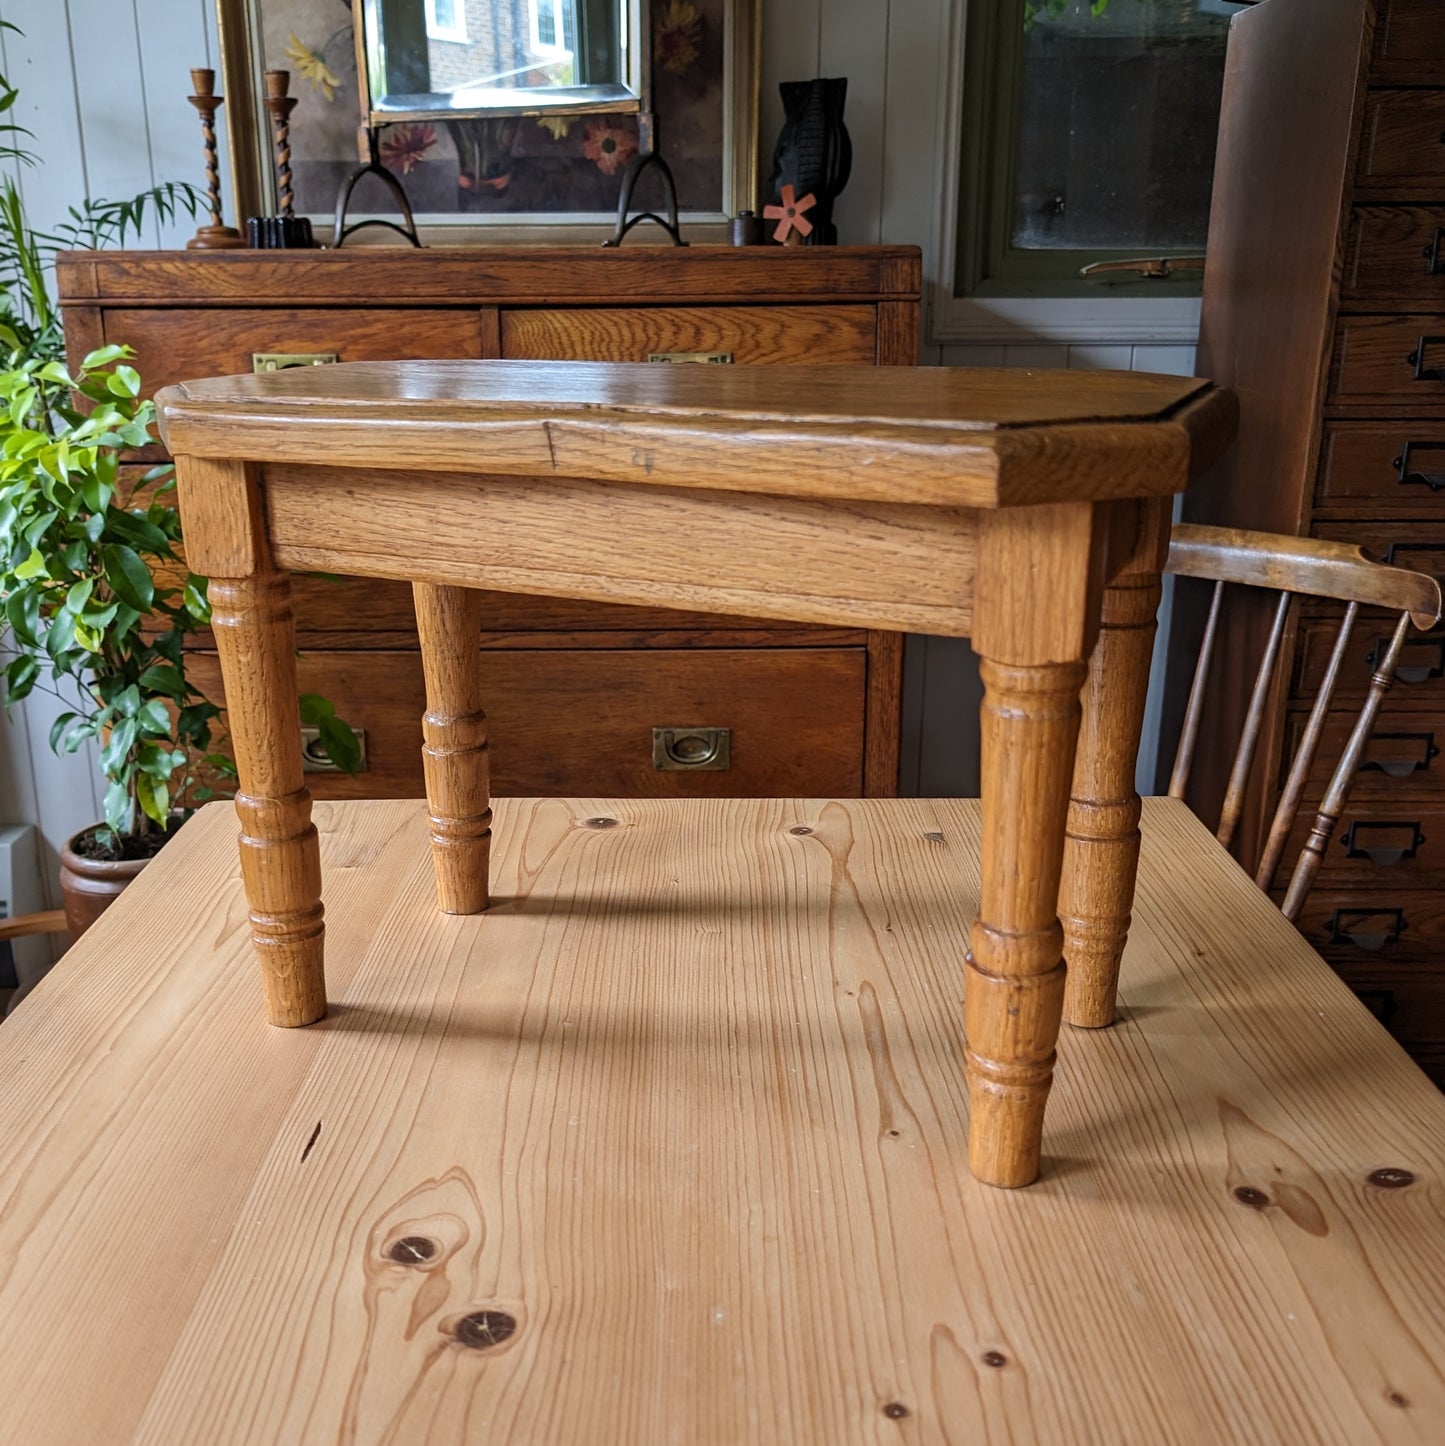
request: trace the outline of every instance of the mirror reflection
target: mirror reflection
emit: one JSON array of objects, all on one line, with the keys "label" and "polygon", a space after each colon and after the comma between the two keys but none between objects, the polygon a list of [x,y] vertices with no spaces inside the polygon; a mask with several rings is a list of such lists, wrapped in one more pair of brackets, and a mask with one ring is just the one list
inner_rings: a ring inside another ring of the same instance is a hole
[{"label": "mirror reflection", "polygon": [[438,115],[538,114],[542,112],[637,109],[640,91],[634,42],[639,0],[364,0],[360,7],[364,24],[372,122]]}]

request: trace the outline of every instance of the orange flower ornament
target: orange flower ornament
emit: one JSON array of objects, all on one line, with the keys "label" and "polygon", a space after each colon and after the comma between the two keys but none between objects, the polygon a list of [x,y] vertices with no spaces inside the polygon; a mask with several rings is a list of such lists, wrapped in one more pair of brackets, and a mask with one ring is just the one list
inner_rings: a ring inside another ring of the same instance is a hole
[{"label": "orange flower ornament", "polygon": [[767,205],[764,209],[764,218],[771,220],[779,221],[772,238],[781,244],[797,244],[813,231],[813,224],[804,213],[816,206],[816,197],[811,193],[801,199],[795,199],[794,187],[787,183],[780,190],[781,205]]}]

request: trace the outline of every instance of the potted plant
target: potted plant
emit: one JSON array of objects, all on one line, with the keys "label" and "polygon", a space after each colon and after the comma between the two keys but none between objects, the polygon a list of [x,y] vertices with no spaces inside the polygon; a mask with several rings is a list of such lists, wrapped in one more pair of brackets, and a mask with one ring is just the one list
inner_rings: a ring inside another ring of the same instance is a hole
[{"label": "potted plant", "polygon": [[[152,206],[167,216],[182,206],[194,214],[198,197],[188,186],[167,185],[123,203],[87,202],[55,234],[38,234],[27,224],[18,190],[7,177],[0,185],[0,580],[7,710],[37,689],[50,690],[67,705],[50,730],[50,747],[72,754],[92,739],[100,740],[99,764],[107,780],[103,821],[73,837],[62,852],[62,879],[71,934],[82,932],[177,828],[184,810],[234,774],[229,758],[210,751],[211,727],[220,710],[187,681],[183,645],[188,634],[209,624],[206,583],[183,565],[180,516],[170,504],[171,468],[122,468],[126,454],[154,443],[154,411],[124,346],[108,346],[87,355],[73,373],[66,364],[62,329],[47,287],[47,267],[56,249],[122,241]],[[308,695],[302,710],[339,766],[354,772],[357,750],[353,735],[324,700]],[[30,158],[9,140],[19,129],[3,121],[16,95],[0,75],[0,156],[23,162]]]}]

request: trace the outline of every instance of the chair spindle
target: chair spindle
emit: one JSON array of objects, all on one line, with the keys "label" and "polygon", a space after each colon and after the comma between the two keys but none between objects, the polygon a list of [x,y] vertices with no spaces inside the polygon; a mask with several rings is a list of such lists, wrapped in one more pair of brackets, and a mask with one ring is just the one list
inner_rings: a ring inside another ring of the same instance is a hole
[{"label": "chair spindle", "polygon": [[1274,682],[1274,675],[1292,596],[1288,591],[1281,591],[1267,645],[1256,678],[1247,713],[1243,732],[1236,752],[1216,836],[1226,848],[1232,843],[1242,811],[1249,775],[1255,756],[1269,692]]},{"label": "chair spindle", "polygon": [[1296,920],[1323,862],[1324,853],[1343,812],[1385,696],[1393,684],[1396,663],[1411,626],[1411,615],[1407,612],[1400,617],[1386,654],[1373,673],[1365,701],[1321,803],[1315,822],[1298,860],[1282,909],[1286,919]]},{"label": "chair spindle", "polygon": [[1225,583],[1222,579],[1215,582],[1203,638],[1197,660],[1168,791],[1168,797],[1184,799],[1189,780],[1202,716],[1204,700],[1215,644]]},{"label": "chair spindle", "polygon": [[1256,883],[1263,890],[1269,889],[1295,821],[1324,730],[1328,712],[1359,611],[1359,602],[1351,601],[1348,605],[1325,674],[1291,765],[1291,769],[1274,816],[1269,837],[1256,876]]}]

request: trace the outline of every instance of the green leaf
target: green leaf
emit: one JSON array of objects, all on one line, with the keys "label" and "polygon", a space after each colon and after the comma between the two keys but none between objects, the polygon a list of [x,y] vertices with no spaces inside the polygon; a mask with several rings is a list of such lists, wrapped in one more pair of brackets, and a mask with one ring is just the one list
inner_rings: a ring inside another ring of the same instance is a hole
[{"label": "green leaf", "polygon": [[327,699],[319,694],[300,694],[299,703],[301,723],[306,726],[319,727],[324,719],[329,719],[335,717],[335,706]]},{"label": "green leaf", "polygon": [[88,353],[81,362],[81,371],[90,371],[108,365],[129,355],[130,348],[120,345],[109,345]]},{"label": "green leaf", "polygon": [[140,390],[140,376],[134,368],[127,365],[117,365],[106,381],[107,389],[116,396],[137,397]]},{"label": "green leaf", "polygon": [[80,716],[74,711],[67,711],[60,714],[53,722],[49,734],[49,746],[53,752],[58,753],[62,751],[60,746],[61,738],[71,723]]},{"label": "green leaf", "polygon": [[129,822],[130,800],[128,789],[125,783],[117,779],[112,781],[107,791],[104,802],[105,821],[112,830],[117,833],[125,832]]},{"label": "green leaf", "polygon": [[115,725],[100,754],[100,767],[107,777],[114,778],[120,777],[130,760],[130,755],[137,738],[137,720],[133,717],[125,717]]},{"label": "green leaf", "polygon": [[135,722],[148,735],[169,738],[172,726],[171,716],[161,699],[151,698],[136,713]]},{"label": "green leaf", "polygon": [[49,576],[46,560],[33,545],[31,551],[27,559],[14,570],[16,578],[22,581],[28,581],[38,578],[44,578]]},{"label": "green leaf", "polygon": [[40,673],[40,665],[36,659],[27,655],[14,659],[6,668],[6,706],[23,699],[31,693]]},{"label": "green leaf", "polygon": [[132,683],[119,688],[114,697],[108,700],[118,716],[124,718],[134,718],[141,705],[140,695],[137,686]]},{"label": "green leaf", "polygon": [[183,592],[184,607],[196,621],[202,624],[209,624],[211,620],[211,610],[207,592],[208,580],[193,574],[186,581]]},{"label": "green leaf", "polygon": [[28,647],[39,647],[41,591],[36,588],[24,588],[11,592],[5,603],[5,617],[18,641]]},{"label": "green leaf", "polygon": [[112,591],[121,601],[143,613],[150,609],[154,596],[154,581],[146,564],[131,547],[119,542],[103,545],[101,551],[105,578]]},{"label": "green leaf", "polygon": [[355,776],[359,770],[361,762],[360,744],[352,730],[341,720],[328,716],[321,719],[317,725],[321,743],[333,763],[343,772]]},{"label": "green leaf", "polygon": [[170,554],[170,540],[161,528],[134,513],[117,509],[110,514],[110,525],[112,533],[138,546],[164,556]]},{"label": "green leaf", "polygon": [[190,695],[190,688],[183,675],[176,667],[166,664],[156,664],[144,670],[138,680],[139,687],[144,691],[159,694],[178,702],[182,701]]}]

